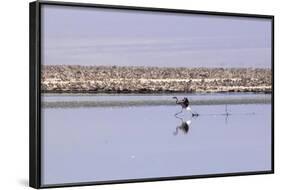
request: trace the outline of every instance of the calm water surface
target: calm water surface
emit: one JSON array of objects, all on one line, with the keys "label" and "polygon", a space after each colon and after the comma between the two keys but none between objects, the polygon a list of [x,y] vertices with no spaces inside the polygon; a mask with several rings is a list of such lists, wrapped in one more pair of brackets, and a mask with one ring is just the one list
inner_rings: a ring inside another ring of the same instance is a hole
[{"label": "calm water surface", "polygon": [[[237,104],[227,106],[227,111],[233,115],[225,116],[225,105],[207,105],[193,106],[192,109],[202,115],[196,118],[191,118],[189,114],[185,113],[175,117],[175,113],[182,109],[178,106],[165,105],[161,106],[116,107],[42,108],[42,159],[42,184],[54,184],[111,180],[179,176],[256,171],[271,170],[271,104]],[[43,98],[44,102],[57,100],[66,101],[78,98],[74,96],[66,96],[48,95]],[[128,96],[95,96],[93,100],[118,99],[124,101]],[[160,98],[170,98],[175,95],[165,95]],[[82,99],[93,98],[88,96],[77,96]],[[157,98],[154,96],[143,96],[143,98]],[[195,95],[190,98],[201,98]],[[140,97],[129,96],[132,98],[142,98]],[[213,97],[209,95],[202,98]]]}]

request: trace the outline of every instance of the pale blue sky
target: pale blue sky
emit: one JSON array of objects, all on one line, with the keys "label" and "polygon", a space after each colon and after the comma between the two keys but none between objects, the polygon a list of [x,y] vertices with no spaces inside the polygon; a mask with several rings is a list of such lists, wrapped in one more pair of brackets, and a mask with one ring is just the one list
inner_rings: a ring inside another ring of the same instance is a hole
[{"label": "pale blue sky", "polygon": [[50,5],[44,5],[42,9],[42,63],[48,65],[60,64],[69,65],[109,65],[132,66],[152,66],[175,67],[265,67],[270,68],[271,64],[271,19],[265,19],[186,14],[167,13],[136,11],[103,9],[76,7],[69,7]]}]

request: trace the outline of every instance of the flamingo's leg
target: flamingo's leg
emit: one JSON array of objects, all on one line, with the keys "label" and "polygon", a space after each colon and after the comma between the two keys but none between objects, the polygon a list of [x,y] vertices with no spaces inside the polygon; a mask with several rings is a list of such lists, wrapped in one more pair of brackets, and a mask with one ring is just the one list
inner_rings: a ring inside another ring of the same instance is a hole
[{"label": "flamingo's leg", "polygon": [[193,112],[190,107],[189,105],[186,109],[188,111],[192,114],[192,117],[198,117],[200,115],[196,112]]},{"label": "flamingo's leg", "polygon": [[180,112],[178,112],[175,114],[173,115],[176,116],[181,113],[183,112],[183,107]]}]

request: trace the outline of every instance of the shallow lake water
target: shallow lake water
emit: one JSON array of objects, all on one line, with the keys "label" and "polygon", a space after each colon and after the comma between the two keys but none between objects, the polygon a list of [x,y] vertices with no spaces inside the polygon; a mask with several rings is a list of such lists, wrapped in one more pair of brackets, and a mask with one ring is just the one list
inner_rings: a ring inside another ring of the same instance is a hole
[{"label": "shallow lake water", "polygon": [[[271,107],[270,103],[248,104],[236,104],[227,104],[227,117],[226,112],[226,105],[192,105],[192,111],[199,113],[199,117],[192,117],[185,111],[175,117],[175,113],[180,111],[181,107],[177,105],[135,106],[78,107],[42,107],[42,181],[44,185],[66,183],[132,179],[163,177],[200,175],[271,170]],[[111,95],[79,95],[45,95],[42,100],[46,102],[53,101],[106,101],[114,99],[116,101],[126,101],[130,99],[171,99],[174,95],[153,96]],[[219,95],[191,95],[190,99],[199,99],[226,98],[225,94]],[[233,94],[234,98],[254,97],[258,96],[265,97],[267,95],[242,94]]]}]

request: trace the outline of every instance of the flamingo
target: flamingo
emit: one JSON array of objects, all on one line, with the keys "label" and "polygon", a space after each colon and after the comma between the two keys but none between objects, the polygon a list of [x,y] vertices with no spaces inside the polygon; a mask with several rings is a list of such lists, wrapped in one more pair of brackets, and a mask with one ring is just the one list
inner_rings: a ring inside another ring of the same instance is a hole
[{"label": "flamingo", "polygon": [[199,115],[198,113],[193,113],[189,105],[190,105],[189,101],[187,97],[184,97],[180,102],[177,97],[173,97],[173,99],[176,99],[176,104],[180,105],[182,107],[181,111],[175,114],[175,116],[176,116],[184,111],[183,110],[183,109],[187,109],[186,110],[191,112],[192,113],[192,117],[196,116],[200,116]]}]

